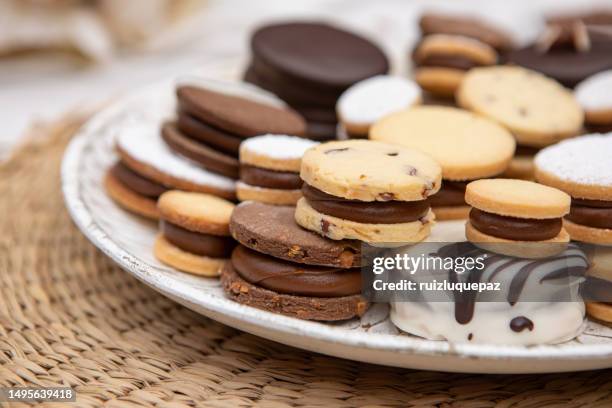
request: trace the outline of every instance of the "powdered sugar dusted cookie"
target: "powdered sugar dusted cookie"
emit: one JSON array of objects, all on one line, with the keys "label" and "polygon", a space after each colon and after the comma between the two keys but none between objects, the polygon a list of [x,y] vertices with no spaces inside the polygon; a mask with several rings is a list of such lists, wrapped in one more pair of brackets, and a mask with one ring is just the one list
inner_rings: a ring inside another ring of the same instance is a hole
[{"label": "powdered sugar dusted cookie", "polygon": [[593,125],[601,125],[608,126],[612,131],[612,91],[612,70],[608,70],[594,75],[586,79],[576,86],[574,93],[576,98],[585,111],[585,119],[588,124]]},{"label": "powdered sugar dusted cookie", "polygon": [[367,135],[370,126],[378,120],[391,113],[410,107],[421,102],[421,90],[415,82],[405,78],[386,75],[380,75],[356,83],[343,93],[336,104],[336,110],[340,121],[348,133],[352,135]]},{"label": "powdered sugar dusted cookie", "polygon": [[299,172],[302,157],[305,151],[310,148],[317,145],[318,143],[310,140],[294,136],[268,134],[251,138],[243,142],[240,147],[240,160],[241,164],[246,164],[260,167],[272,170]]},{"label": "powdered sugar dusted cookie", "polygon": [[172,153],[161,138],[158,125],[154,123],[136,123],[125,128],[117,135],[116,146],[122,162],[136,172],[164,186],[176,189],[208,193],[227,198],[233,198],[235,194],[235,183],[232,179],[208,171]]}]

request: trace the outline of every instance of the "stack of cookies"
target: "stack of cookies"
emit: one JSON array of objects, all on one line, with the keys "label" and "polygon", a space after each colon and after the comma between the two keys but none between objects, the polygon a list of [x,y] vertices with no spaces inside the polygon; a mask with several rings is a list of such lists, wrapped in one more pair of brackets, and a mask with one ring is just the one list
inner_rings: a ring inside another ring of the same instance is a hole
[{"label": "stack of cookies", "polygon": [[466,75],[456,95],[456,99],[459,106],[494,120],[509,130],[515,136],[518,145],[515,157],[504,176],[511,178],[533,179],[533,155],[541,148],[555,143],[563,139],[578,135],[582,129],[584,115],[582,109],[571,92],[555,81],[536,72],[513,66],[499,66],[493,67],[472,69]]},{"label": "stack of cookies", "polygon": [[385,143],[362,140],[351,140],[325,143],[308,150],[303,157],[300,175],[304,182],[302,190],[304,197],[298,201],[295,215],[296,221],[303,227],[333,240],[354,239],[377,246],[398,246],[421,241],[429,235],[434,219],[428,199],[439,190],[441,183],[441,168],[432,158],[418,151]]},{"label": "stack of cookies", "polygon": [[429,199],[438,220],[447,220],[467,218],[469,210],[464,198],[467,183],[474,180],[498,176],[508,167],[513,156],[515,148],[515,141],[511,134],[502,126],[488,119],[457,108],[438,106],[422,106],[390,114],[376,123],[370,130],[370,139],[395,144],[422,151],[436,160],[442,167],[443,184],[439,192]]},{"label": "stack of cookies", "polygon": [[160,136],[160,129],[156,123],[139,123],[125,127],[116,139],[116,149],[119,155],[120,159],[108,172],[105,178],[105,187],[110,197],[122,207],[133,213],[152,219],[157,219],[159,215],[156,203],[159,196],[167,190],[174,189],[206,193],[229,199],[235,199],[235,183],[233,179],[207,170],[174,154],[164,142]]},{"label": "stack of cookies", "polygon": [[251,201],[240,203],[234,210],[230,223],[231,234],[240,243],[232,253],[230,262],[225,265],[221,277],[222,285],[228,297],[240,303],[268,311],[302,319],[324,321],[344,320],[363,315],[369,305],[361,295],[360,246],[358,242],[346,240],[333,241],[299,227],[294,220],[294,207],[273,205]]},{"label": "stack of cookies", "polygon": [[255,31],[251,39],[251,62],[245,73],[245,80],[268,90],[277,95],[302,114],[308,121],[307,136],[317,141],[336,138],[336,116],[335,109],[336,101],[343,91],[356,82],[377,75],[386,74],[389,69],[387,58],[379,48],[367,39],[327,24],[310,22],[291,22],[264,26]]},{"label": "stack of cookies", "polygon": [[574,93],[576,98],[585,112],[585,127],[591,132],[599,132],[603,133],[612,132],[612,92],[609,91],[612,89],[612,70],[607,70],[594,75],[586,79],[576,86]]},{"label": "stack of cookies", "polygon": [[317,144],[317,142],[293,136],[268,134],[251,138],[243,142],[240,147],[240,179],[237,185],[237,196],[240,201],[252,200],[271,204],[284,205],[295,205],[301,196],[302,181],[299,176],[301,157],[307,149]]},{"label": "stack of cookies", "polygon": [[237,180],[239,176],[238,150],[241,141],[250,137],[268,133],[287,134],[301,136],[305,131],[305,123],[302,117],[279,100],[266,92],[248,84],[240,83],[227,83],[210,81],[191,82],[179,83],[176,92],[178,103],[177,121],[164,124],[162,128],[162,136],[164,140],[173,151],[190,159],[209,171]]}]

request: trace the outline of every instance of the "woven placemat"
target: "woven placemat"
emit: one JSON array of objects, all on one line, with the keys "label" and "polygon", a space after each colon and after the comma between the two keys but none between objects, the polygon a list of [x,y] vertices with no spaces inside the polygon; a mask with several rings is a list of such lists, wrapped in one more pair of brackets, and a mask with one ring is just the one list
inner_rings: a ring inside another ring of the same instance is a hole
[{"label": "woven placemat", "polygon": [[237,331],[198,315],[158,294],[122,271],[85,239],[72,223],[64,207],[60,186],[60,162],[66,144],[79,125],[80,120],[72,119],[43,128],[44,137],[38,137],[17,151],[8,162],[0,166],[0,359],[0,386],[71,386],[77,391],[77,406],[139,407],[246,406],[286,407],[291,406],[504,407],[612,407],[612,370],[550,375],[495,376],[450,374],[390,368],[333,358],[299,350]]}]

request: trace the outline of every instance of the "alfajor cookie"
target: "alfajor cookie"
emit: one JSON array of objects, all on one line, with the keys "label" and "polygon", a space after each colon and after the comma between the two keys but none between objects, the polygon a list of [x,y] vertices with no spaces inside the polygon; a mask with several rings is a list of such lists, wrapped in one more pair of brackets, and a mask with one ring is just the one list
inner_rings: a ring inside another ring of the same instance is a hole
[{"label": "alfajor cookie", "polygon": [[608,70],[594,75],[579,83],[574,90],[574,94],[577,100],[585,111],[585,123],[588,129],[593,132],[601,132],[603,133],[612,131],[612,94],[609,89],[612,89],[612,70]]},{"label": "alfajor cookie", "polygon": [[421,90],[416,83],[408,79],[396,76],[380,75],[359,82],[348,88],[340,97],[336,105],[336,111],[340,122],[350,138],[367,137],[370,127],[381,118],[391,113],[408,108],[421,102]]},{"label": "alfajor cookie", "polygon": [[438,162],[442,169],[443,184],[439,192],[429,199],[438,220],[467,218],[469,209],[464,199],[465,188],[468,182],[477,179],[497,176],[507,168],[513,156],[515,148],[514,138],[505,128],[490,120],[456,108],[436,106],[421,106],[388,115],[376,123],[370,130],[370,139],[399,145],[424,152]]},{"label": "alfajor cookie", "polygon": [[527,258],[537,258],[550,256],[562,252],[569,241],[569,236],[563,227],[562,217],[569,213],[570,201],[569,195],[557,189],[528,181],[511,179],[484,179],[471,182],[466,186],[465,201],[472,206],[466,226],[466,236],[469,241],[488,250],[502,254]]},{"label": "alfajor cookie", "polygon": [[492,119],[507,127],[515,136],[519,145],[543,147],[580,133],[584,116],[582,109],[571,92],[555,81],[534,71],[512,66],[473,68],[466,75],[456,95],[457,102],[460,106]]},{"label": "alfajor cookie", "polygon": [[443,34],[433,34],[424,37],[413,51],[412,56],[415,67],[415,80],[423,89],[435,95],[452,97],[459,86],[466,71],[476,67],[490,66],[497,64],[498,56],[494,48],[478,40],[464,36]]},{"label": "alfajor cookie", "polygon": [[572,204],[570,213],[564,217],[564,225],[573,240],[591,243],[608,245],[612,244],[612,163],[610,159],[612,155],[612,134],[593,134],[562,142],[544,149],[537,154],[535,159],[536,175],[538,182],[563,190],[572,197]]},{"label": "alfajor cookie", "polygon": [[154,253],[158,260],[181,271],[203,276],[218,276],[223,266],[235,245],[229,233],[229,223],[234,204],[221,198],[205,194],[178,191],[174,190],[162,194],[158,201],[158,209],[160,216],[160,233],[155,242]]},{"label": "alfajor cookie", "polygon": [[237,184],[237,196],[240,201],[250,200],[281,205],[294,205],[302,195],[301,191],[302,181],[299,175],[301,157],[308,148],[315,146],[316,142],[293,136],[269,134],[248,139],[241,144],[240,151],[240,180]]},{"label": "alfajor cookie", "polygon": [[355,239],[374,244],[419,242],[427,237],[434,219],[428,199],[439,190],[441,183],[441,168],[433,159],[421,152],[395,145],[363,140],[351,140],[325,143],[309,149],[303,156],[300,175],[304,182],[302,190],[304,197],[297,202],[295,218],[300,226],[332,239]]}]

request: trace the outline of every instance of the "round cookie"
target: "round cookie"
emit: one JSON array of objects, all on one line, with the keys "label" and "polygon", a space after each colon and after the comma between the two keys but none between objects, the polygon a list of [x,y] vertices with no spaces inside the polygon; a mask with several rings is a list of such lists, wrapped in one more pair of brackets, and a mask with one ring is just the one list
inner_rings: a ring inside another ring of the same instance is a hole
[{"label": "round cookie", "polygon": [[475,68],[466,75],[456,95],[457,102],[460,106],[497,121],[509,129],[515,136],[519,144],[537,147],[549,145],[565,138],[577,135],[580,131],[583,123],[584,114],[572,93],[553,80],[533,71],[511,66]]},{"label": "round cookie", "polygon": [[372,140],[395,144],[424,152],[438,162],[442,168],[442,178],[450,180],[468,180],[489,177],[497,175],[505,170],[513,156],[515,148],[515,141],[511,134],[497,123],[462,110],[454,108],[437,106],[421,106],[391,114],[377,122],[371,129],[369,136]]},{"label": "round cookie", "polygon": [[213,149],[204,144],[189,138],[180,131],[175,123],[168,122],[163,125],[161,130],[162,138],[173,151],[194,161],[206,169],[230,178],[237,179],[239,175],[239,161],[234,157]]},{"label": "round cookie", "polygon": [[[437,34],[433,34],[425,37],[414,51],[413,59],[420,65],[425,62],[431,57],[441,56],[459,58],[463,59],[477,66],[494,65],[497,61],[497,54],[495,50],[487,44],[472,38],[458,35]],[[464,66],[455,66],[454,68],[462,69]],[[473,66],[466,66],[467,70]]]},{"label": "round cookie", "polygon": [[270,132],[275,133],[301,135],[305,134],[305,123],[303,118],[296,112],[288,108],[284,108],[224,93],[216,92],[209,89],[192,86],[179,86],[176,91],[180,109],[208,124],[245,138]]},{"label": "round cookie", "polygon": [[426,69],[417,69],[414,75],[415,81],[425,90],[435,95],[449,98],[453,96],[456,91],[459,87],[465,75],[465,71],[454,68],[440,67],[429,67]]},{"label": "round cookie", "polygon": [[317,234],[302,228],[295,222],[294,216],[295,208],[287,206],[278,206],[255,202],[245,202],[237,205],[230,220],[230,230],[233,237],[244,246],[271,256],[294,262],[315,265],[344,268],[359,267],[361,258],[361,243],[354,241],[337,241],[326,239]]},{"label": "round cookie", "polygon": [[300,175],[304,182],[326,193],[339,197],[364,201],[387,201],[391,200],[408,201],[422,200],[438,191],[441,184],[441,170],[439,165],[426,154],[399,146],[378,142],[363,140],[350,140],[324,143],[307,150],[303,157]]},{"label": "round cookie", "polygon": [[589,77],[577,85],[574,92],[575,97],[585,111],[585,120],[587,124],[600,125],[612,125],[612,95],[609,91],[612,87],[612,70],[601,72]]},{"label": "round cookie", "polygon": [[155,256],[162,262],[182,271],[204,276],[218,276],[222,267],[235,244],[229,235],[229,223],[234,204],[221,198],[205,194],[180,191],[173,190],[162,194],[158,201],[158,210],[162,221],[160,222],[161,234],[157,237],[154,249]]},{"label": "round cookie", "polygon": [[239,148],[242,139],[232,134],[210,126],[198,120],[185,112],[179,111],[177,116],[176,125],[180,131],[191,138],[202,142],[220,151],[236,157],[238,156]]},{"label": "round cookie", "polygon": [[359,240],[373,245],[382,244],[403,244],[419,242],[425,239],[429,234],[435,219],[434,213],[430,210],[422,217],[416,221],[399,223],[363,223],[324,214],[314,209],[304,197],[297,202],[295,217],[296,223],[309,230],[314,231],[325,237],[335,240]]},{"label": "round cookie", "polygon": [[364,38],[324,23],[304,22],[291,22],[269,25],[259,28],[251,37],[251,48],[255,58],[274,68],[280,75],[291,80],[322,88],[343,89],[363,79],[388,72],[389,66],[387,59],[380,49]]},{"label": "round cookie", "polygon": [[313,141],[292,136],[267,134],[245,140],[240,147],[240,163],[247,164],[272,170],[282,171],[299,172],[301,164],[301,158],[306,150],[319,144]]},{"label": "round cookie", "polygon": [[413,106],[421,102],[421,91],[417,84],[410,80],[401,77],[385,75],[379,75],[359,82],[353,85],[344,92],[337,101],[336,108],[338,118],[348,133],[352,135],[367,135],[370,127],[378,120],[391,113]]},{"label": "round cookie", "polygon": [[253,201],[270,204],[279,205],[295,205],[302,196],[301,189],[287,189],[289,190],[261,187],[252,185],[239,181],[236,186],[236,193],[239,201]]},{"label": "round cookie", "polygon": [[122,207],[127,210],[134,213],[153,220],[157,220],[159,216],[156,205],[156,199],[144,196],[137,193],[125,186],[115,175],[111,168],[106,174],[104,181],[105,190],[112,199]]},{"label": "round cookie", "polygon": [[119,155],[123,163],[135,172],[149,179],[169,188],[207,193],[230,199],[235,198],[235,182],[231,179],[208,171],[172,153],[162,139],[157,124],[153,123],[138,123],[125,128],[117,135],[116,146]]}]

